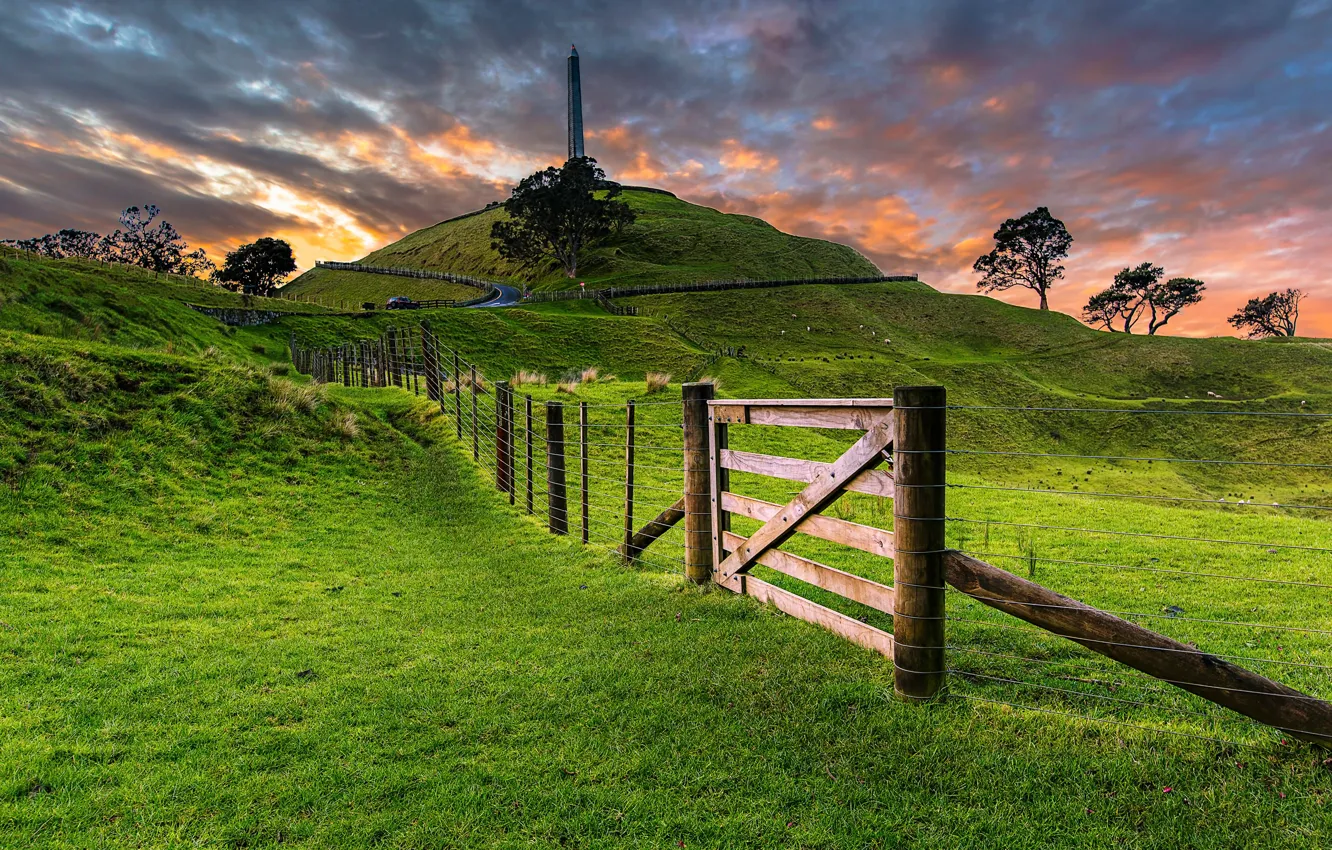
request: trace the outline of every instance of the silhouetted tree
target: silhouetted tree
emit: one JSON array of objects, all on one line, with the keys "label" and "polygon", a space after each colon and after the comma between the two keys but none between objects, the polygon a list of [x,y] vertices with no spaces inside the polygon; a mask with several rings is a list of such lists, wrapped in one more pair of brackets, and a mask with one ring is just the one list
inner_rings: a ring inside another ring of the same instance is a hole
[{"label": "silhouetted tree", "polygon": [[169,222],[161,221],[152,226],[161,211],[156,205],[148,204],[142,210],[134,205],[121,214],[120,221],[124,230],[115,232],[112,238],[118,245],[122,261],[158,272],[174,272],[188,248],[187,243]]},{"label": "silhouetted tree", "polygon": [[175,272],[179,274],[203,278],[211,277],[217,270],[217,266],[207,255],[203,249],[196,249],[183,256]]},{"label": "silhouetted tree", "polygon": [[1250,338],[1281,336],[1293,337],[1296,333],[1300,302],[1304,297],[1304,293],[1296,289],[1288,289],[1283,292],[1273,292],[1262,298],[1250,299],[1242,309],[1228,319],[1229,323],[1238,329],[1246,331]]},{"label": "silhouetted tree", "polygon": [[1111,287],[1093,296],[1083,310],[1083,317],[1089,324],[1103,326],[1112,331],[1117,330],[1113,324],[1120,321],[1122,331],[1130,333],[1138,320],[1145,317],[1148,321],[1148,334],[1153,335],[1184,308],[1200,301],[1206,284],[1195,279],[1180,277],[1161,282],[1165,270],[1148,262],[1135,267],[1128,267],[1117,273]]},{"label": "silhouetted tree", "polygon": [[[523,178],[503,205],[509,220],[494,222],[491,233],[492,248],[502,256],[529,266],[547,259],[558,260],[568,278],[576,275],[580,250],[633,222],[634,214],[627,204],[613,199],[621,192],[619,185],[606,183],[604,172],[591,157],[570,158],[560,170],[552,167]],[[605,187],[607,193],[603,199],[596,198],[594,192]]]},{"label": "silhouetted tree", "polygon": [[1048,310],[1048,291],[1055,281],[1063,277],[1064,266],[1058,262],[1066,257],[1073,240],[1062,221],[1051,216],[1047,207],[1039,207],[1019,218],[1006,220],[994,234],[995,248],[975,261],[973,270],[984,275],[977,288],[985,292],[1002,291],[1017,287],[1029,288],[1040,295],[1039,309]]},{"label": "silhouetted tree", "polygon": [[213,276],[214,282],[228,289],[250,295],[268,296],[283,278],[296,269],[294,258],[290,244],[283,240],[270,237],[264,237],[228,253],[222,267]]}]

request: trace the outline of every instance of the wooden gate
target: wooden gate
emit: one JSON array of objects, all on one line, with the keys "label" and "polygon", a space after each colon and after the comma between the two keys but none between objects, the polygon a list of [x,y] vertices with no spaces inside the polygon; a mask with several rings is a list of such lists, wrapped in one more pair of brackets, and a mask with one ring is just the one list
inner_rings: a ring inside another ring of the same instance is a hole
[{"label": "wooden gate", "polygon": [[[943,683],[943,486],[943,390],[939,388],[900,388],[893,399],[714,400],[709,405],[714,581],[729,590],[751,596],[893,659],[896,689],[904,698],[931,699]],[[728,435],[732,424],[859,430],[863,435],[833,463],[730,450]],[[780,549],[795,534],[806,534],[894,560],[894,586],[889,586]],[[758,564],[893,616],[893,634],[751,575]],[[894,529],[890,531],[822,514],[843,494],[852,491],[894,498]],[[783,506],[731,491],[730,471],[739,471],[806,483],[803,490]],[[729,530],[733,513],[764,523],[747,539]]]},{"label": "wooden gate", "polygon": [[[713,581],[729,590],[754,597],[796,617],[823,627],[893,660],[895,689],[904,699],[925,700],[939,695],[945,680],[944,599],[946,583],[974,599],[1147,674],[1261,722],[1325,746],[1332,742],[1332,705],[1228,661],[1052,591],[979,560],[947,548],[945,537],[945,392],[939,387],[898,387],[892,399],[711,400],[708,405]],[[857,430],[864,434],[833,463],[730,450],[728,429],[733,424]],[[796,534],[806,534],[893,559],[892,587],[779,549]],[[749,574],[757,564],[892,615],[892,634]],[[843,494],[852,491],[893,498],[893,531],[855,523],[822,514]],[[729,475],[733,470],[805,483],[804,489],[784,505],[731,492]],[[730,531],[730,517],[736,513],[764,524],[747,538]]]}]

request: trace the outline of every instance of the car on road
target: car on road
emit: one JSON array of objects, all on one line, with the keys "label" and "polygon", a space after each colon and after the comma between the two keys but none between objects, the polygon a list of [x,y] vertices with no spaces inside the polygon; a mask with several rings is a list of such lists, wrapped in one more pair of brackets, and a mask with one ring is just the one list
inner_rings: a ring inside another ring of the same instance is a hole
[{"label": "car on road", "polygon": [[395,309],[418,309],[421,305],[407,296],[394,296],[387,299],[385,308],[390,310]]}]

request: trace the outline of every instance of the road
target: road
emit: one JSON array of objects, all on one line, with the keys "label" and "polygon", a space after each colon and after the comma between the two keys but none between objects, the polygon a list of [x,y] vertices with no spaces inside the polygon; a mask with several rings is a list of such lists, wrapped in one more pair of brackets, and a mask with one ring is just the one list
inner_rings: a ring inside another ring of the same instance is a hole
[{"label": "road", "polygon": [[518,288],[501,284],[494,284],[498,291],[497,295],[488,301],[471,306],[476,307],[502,307],[513,306],[521,302],[522,292]]}]

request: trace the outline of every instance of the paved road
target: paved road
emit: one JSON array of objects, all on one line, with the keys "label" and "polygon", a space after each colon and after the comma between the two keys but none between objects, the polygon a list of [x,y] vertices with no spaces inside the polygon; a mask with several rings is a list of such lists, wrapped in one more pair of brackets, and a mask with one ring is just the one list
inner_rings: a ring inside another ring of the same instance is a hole
[{"label": "paved road", "polygon": [[502,307],[513,306],[521,302],[521,290],[515,287],[499,284],[495,284],[498,291],[497,295],[488,301],[478,304],[472,306],[476,307]]}]

